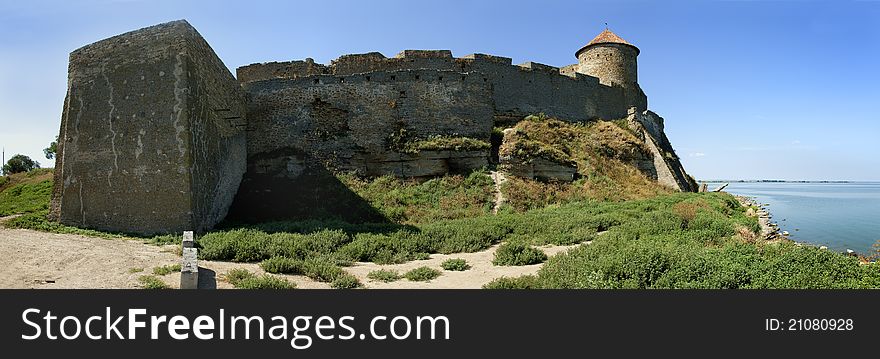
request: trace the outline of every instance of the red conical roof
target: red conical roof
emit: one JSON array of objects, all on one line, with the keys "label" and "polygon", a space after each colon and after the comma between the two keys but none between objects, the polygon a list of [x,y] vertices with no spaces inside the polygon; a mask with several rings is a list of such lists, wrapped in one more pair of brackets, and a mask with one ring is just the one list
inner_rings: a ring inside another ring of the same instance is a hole
[{"label": "red conical roof", "polygon": [[606,28],[605,30],[604,30],[591,41],[586,46],[602,43],[617,43],[629,45],[634,46],[623,39],[613,32]]},{"label": "red conical roof", "polygon": [[576,56],[582,51],[587,48],[594,45],[601,44],[613,43],[627,45],[635,48],[637,55],[639,51],[638,48],[634,45],[628,42],[613,32],[606,28],[586,45],[576,52]]}]

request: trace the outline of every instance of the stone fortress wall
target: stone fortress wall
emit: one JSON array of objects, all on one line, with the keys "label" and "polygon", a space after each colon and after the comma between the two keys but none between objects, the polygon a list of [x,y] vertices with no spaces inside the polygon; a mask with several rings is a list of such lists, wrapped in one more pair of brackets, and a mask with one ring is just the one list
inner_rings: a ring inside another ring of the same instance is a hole
[{"label": "stone fortress wall", "polygon": [[[390,59],[379,53],[345,55],[324,66],[311,60],[254,64],[238,68],[236,80],[201,36],[185,21],[175,21],[112,37],[74,51],[70,57],[69,86],[62,119],[50,216],[64,224],[114,231],[147,234],[209,229],[224,218],[254,220],[295,217],[322,201],[322,194],[347,190],[332,174],[341,171],[370,176],[428,177],[474,170],[494,162],[488,143],[494,127],[508,127],[528,115],[541,113],[571,122],[627,118],[652,149],[652,160],[638,164],[645,174],[677,190],[693,191],[662,130],[662,118],[647,110],[647,99],[637,84],[635,61],[638,50],[607,30],[598,37],[616,43],[589,44],[577,52],[579,63],[559,68],[531,62],[513,66],[510,58],[481,54],[454,58],[449,50],[407,50]],[[439,138],[472,143],[471,148],[412,148],[406,146]],[[342,199],[333,213],[346,212],[361,199],[351,194],[350,203]]]},{"label": "stone fortress wall", "polygon": [[[342,56],[326,65],[316,63],[311,59],[299,61],[260,63],[237,68],[237,78],[244,84],[275,79],[295,79],[314,76],[327,75],[343,79],[347,76],[377,72],[388,72],[408,70],[432,70],[457,72],[464,76],[473,76],[481,79],[491,87],[496,118],[514,117],[519,119],[528,115],[542,112],[550,116],[573,121],[581,121],[599,118],[608,119],[625,117],[630,106],[643,110],[647,108],[647,100],[639,88],[634,91],[638,94],[629,103],[624,93],[626,89],[615,83],[601,84],[599,78],[581,72],[579,64],[570,65],[563,69],[534,62],[512,65],[511,58],[482,54],[473,54],[455,59],[449,50],[404,50],[390,59],[377,52]],[[304,85],[320,85],[326,82],[312,82]]]}]

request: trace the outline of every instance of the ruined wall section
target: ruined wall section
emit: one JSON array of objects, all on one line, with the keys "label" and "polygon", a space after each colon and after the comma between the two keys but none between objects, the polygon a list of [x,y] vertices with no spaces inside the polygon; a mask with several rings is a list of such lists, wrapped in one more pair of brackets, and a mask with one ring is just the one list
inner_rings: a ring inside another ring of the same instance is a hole
[{"label": "ruined wall section", "polygon": [[248,109],[248,169],[230,214],[236,220],[264,220],[268,218],[307,218],[314,215],[317,207],[352,220],[383,220],[363,210],[363,201],[338,181],[332,173],[351,172],[369,176],[393,175],[401,177],[427,177],[470,171],[488,165],[489,149],[469,150],[433,150],[407,151],[400,145],[436,136],[467,137],[488,142],[493,123],[493,111],[490,87],[479,78],[452,71],[424,70],[400,70],[337,76],[328,74],[294,79],[276,79],[245,83]]},{"label": "ruined wall section", "polygon": [[680,160],[673,148],[664,131],[663,118],[651,111],[639,112],[633,107],[627,117],[628,124],[644,141],[652,157],[652,163],[636,165],[643,172],[650,173],[649,177],[656,179],[659,183],[676,190],[686,192],[695,192],[699,189],[697,183],[686,173]]},{"label": "ruined wall section", "polygon": [[243,109],[243,98],[236,82],[194,28],[184,21],[175,21],[116,36],[78,49],[70,55],[68,89],[59,137],[59,147],[50,217],[64,224],[110,231],[149,234],[208,229],[215,224],[229,205],[229,196],[214,196],[215,191],[234,192],[244,168],[244,132],[237,125],[211,114],[214,109],[225,109],[239,117]]},{"label": "ruined wall section", "polygon": [[397,173],[405,176],[434,171],[430,169],[386,172],[383,163],[401,161],[400,154],[393,151],[394,141],[403,142],[427,138],[439,135],[469,137],[487,141],[492,127],[492,108],[489,87],[479,79],[449,71],[425,70],[405,70],[344,76],[322,75],[307,78],[253,82],[244,85],[248,98],[249,137],[248,150],[253,173],[295,177],[304,166],[329,165],[335,170],[354,171],[368,175],[390,173]]}]

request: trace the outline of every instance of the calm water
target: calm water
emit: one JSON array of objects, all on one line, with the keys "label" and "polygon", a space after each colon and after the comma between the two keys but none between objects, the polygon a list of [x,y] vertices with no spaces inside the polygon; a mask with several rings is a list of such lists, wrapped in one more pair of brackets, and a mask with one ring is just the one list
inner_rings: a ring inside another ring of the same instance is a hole
[{"label": "calm water", "polygon": [[[861,182],[853,183],[732,183],[724,190],[730,193],[755,197],[759,203],[767,204],[773,221],[779,224],[781,230],[789,231],[793,240],[827,246],[831,249],[842,251],[846,249],[851,249],[863,254],[872,252],[872,245],[880,239],[880,182]],[[709,190],[718,186],[714,183],[709,183]]]}]

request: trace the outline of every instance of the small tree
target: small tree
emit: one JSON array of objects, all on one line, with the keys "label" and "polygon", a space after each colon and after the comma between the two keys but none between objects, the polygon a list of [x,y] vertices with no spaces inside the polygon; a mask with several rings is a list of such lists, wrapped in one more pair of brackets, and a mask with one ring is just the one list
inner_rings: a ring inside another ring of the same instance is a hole
[{"label": "small tree", "polygon": [[3,165],[3,172],[8,175],[11,174],[30,171],[36,168],[40,168],[40,164],[36,161],[34,161],[27,156],[20,154],[16,154],[8,160],[6,164]]},{"label": "small tree", "polygon": [[54,158],[57,152],[57,143],[58,137],[57,135],[55,141],[51,142],[49,146],[43,150],[45,157],[50,160]]}]

